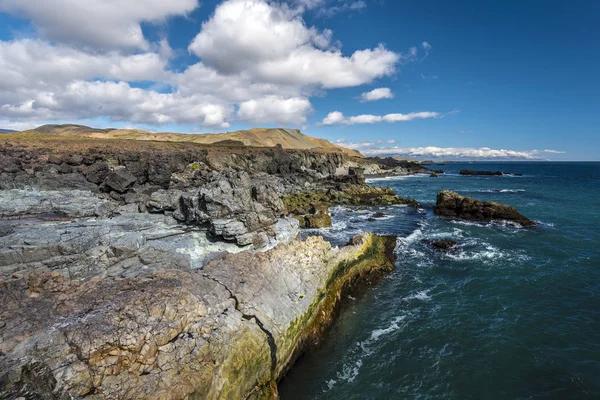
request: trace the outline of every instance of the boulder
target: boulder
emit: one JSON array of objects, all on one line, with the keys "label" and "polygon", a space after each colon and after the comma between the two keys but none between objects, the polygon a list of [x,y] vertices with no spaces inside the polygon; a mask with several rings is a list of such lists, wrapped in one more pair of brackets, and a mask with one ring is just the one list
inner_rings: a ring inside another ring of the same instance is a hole
[{"label": "boulder", "polygon": [[98,185],[102,183],[106,178],[110,172],[110,168],[106,162],[101,161],[93,164],[88,167],[86,173],[85,171],[85,176],[88,181]]},{"label": "boulder", "polygon": [[332,227],[332,221],[330,215],[325,213],[319,213],[313,215],[309,214],[302,217],[301,216],[299,220],[302,227],[314,229]]},{"label": "boulder", "polygon": [[436,172],[435,171],[430,174],[430,178],[437,178],[438,176]]},{"label": "boulder", "polygon": [[121,194],[126,192],[138,179],[124,168],[120,168],[115,170],[108,174],[108,175],[104,181],[104,186]]},{"label": "boulder", "polygon": [[461,196],[457,193],[447,190],[438,193],[436,205],[434,211],[436,215],[480,222],[488,222],[496,220],[502,220],[515,222],[525,227],[531,227],[536,225],[536,223],[518,212],[515,208],[494,202],[482,201],[473,198]]}]

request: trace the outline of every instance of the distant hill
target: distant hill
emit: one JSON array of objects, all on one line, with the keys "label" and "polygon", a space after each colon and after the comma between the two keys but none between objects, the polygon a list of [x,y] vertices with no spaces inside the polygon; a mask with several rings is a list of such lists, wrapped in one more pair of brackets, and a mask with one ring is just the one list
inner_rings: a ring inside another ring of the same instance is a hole
[{"label": "distant hill", "polygon": [[6,129],[0,129],[0,134],[3,133],[11,133],[16,132],[18,131]]},{"label": "distant hill", "polygon": [[320,149],[333,152],[341,152],[351,156],[363,157],[358,151],[340,146],[323,139],[316,138],[305,135],[296,129],[274,128],[257,128],[226,133],[210,134],[188,134],[164,132],[160,133],[155,133],[134,129],[98,129],[80,125],[69,124],[67,125],[44,125],[34,129],[22,132],[26,134],[46,134],[62,136],[74,136],[107,139],[123,139],[180,142],[190,142],[204,144],[238,143],[242,145],[256,147],[272,147],[279,145],[286,149]]}]

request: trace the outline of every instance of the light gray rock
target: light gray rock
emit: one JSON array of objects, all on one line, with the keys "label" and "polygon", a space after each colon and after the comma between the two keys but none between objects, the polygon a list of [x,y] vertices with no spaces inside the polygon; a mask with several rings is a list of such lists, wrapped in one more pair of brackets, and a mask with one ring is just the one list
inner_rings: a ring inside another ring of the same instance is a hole
[{"label": "light gray rock", "polygon": [[35,216],[45,214],[53,214],[64,217],[80,217],[107,216],[113,213],[116,209],[116,204],[108,200],[97,197],[92,192],[75,190],[69,191],[48,191],[26,190],[13,189],[0,191],[0,218],[18,217],[25,216]]}]

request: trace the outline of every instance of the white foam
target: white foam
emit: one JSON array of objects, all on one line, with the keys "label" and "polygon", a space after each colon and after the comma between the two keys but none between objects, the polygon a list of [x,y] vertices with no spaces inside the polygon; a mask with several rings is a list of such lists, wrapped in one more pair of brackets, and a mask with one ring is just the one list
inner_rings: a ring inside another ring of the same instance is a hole
[{"label": "white foam", "polygon": [[403,298],[404,301],[408,301],[416,299],[416,300],[427,301],[431,300],[431,296],[428,295],[429,291],[430,290],[423,290],[416,292],[416,293]]},{"label": "white foam", "polygon": [[410,175],[394,176],[387,176],[383,177],[369,178],[365,179],[366,184],[367,183],[380,181],[399,180],[403,180],[413,178],[420,178],[427,177],[430,175],[428,174],[419,173],[417,174]]}]

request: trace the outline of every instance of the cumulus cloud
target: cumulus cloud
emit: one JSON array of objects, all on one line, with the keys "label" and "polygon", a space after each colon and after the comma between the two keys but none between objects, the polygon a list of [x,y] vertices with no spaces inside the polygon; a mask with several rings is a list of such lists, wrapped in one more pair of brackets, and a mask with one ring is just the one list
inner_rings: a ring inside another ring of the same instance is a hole
[{"label": "cumulus cloud", "polygon": [[85,0],[56,0],[50,1],[28,0],[0,0],[0,11],[30,19],[42,37],[49,40],[94,48],[135,48],[148,50],[149,45],[144,36],[140,24],[144,22],[161,21],[168,17],[178,15],[186,15],[199,6],[198,0]]},{"label": "cumulus cloud", "polygon": [[370,124],[382,122],[392,123],[409,121],[417,119],[438,118],[444,116],[437,112],[414,112],[406,114],[396,113],[388,114],[383,116],[366,114],[347,117],[341,112],[337,111],[332,111],[321,121],[321,125],[333,125],[342,124],[346,125],[363,124]]},{"label": "cumulus cloud", "polygon": [[375,101],[383,99],[390,99],[394,98],[394,95],[390,88],[382,87],[384,88],[377,88],[370,91],[362,93],[360,97],[360,102],[368,102]]},{"label": "cumulus cloud", "polygon": [[326,89],[356,86],[371,82],[375,79],[393,74],[402,55],[386,49],[383,44],[371,49],[358,50],[349,56],[344,56],[340,50],[331,44],[332,32],[328,30],[320,31],[313,27],[307,27],[303,20],[294,10],[275,3],[262,0],[229,0],[218,6],[213,16],[202,25],[202,29],[189,46],[189,50],[202,59],[204,64],[225,75],[244,73],[258,81],[289,85],[319,86]]},{"label": "cumulus cloud", "polygon": [[264,98],[251,100],[241,103],[238,112],[238,116],[243,120],[255,123],[268,123],[274,120],[278,120],[283,123],[298,125],[305,123],[306,119],[305,115],[313,109],[308,99],[298,98],[282,98],[275,96],[269,96]]},{"label": "cumulus cloud", "polygon": [[[344,54],[332,31],[307,26],[302,13],[320,5],[361,8],[360,2],[341,2],[337,0],[303,0],[295,4],[264,0],[227,0],[218,5],[189,46],[189,51],[201,58],[181,71],[169,70],[169,61],[175,53],[165,36],[151,44],[143,35],[140,23],[160,21],[174,15],[185,15],[199,6],[197,0],[91,0],[84,3],[78,0],[57,0],[53,2],[41,2],[37,0],[0,0],[0,11],[30,19],[39,33],[39,38],[0,41],[0,119],[13,126],[36,122],[104,117],[116,121],[155,125],[184,123],[205,126],[228,127],[230,122],[239,121],[256,124],[271,123],[302,125],[313,110],[310,97],[329,89],[358,86],[395,73],[403,63],[416,60],[417,48],[411,48],[406,55],[392,51],[381,45]],[[349,117],[353,124],[407,119],[400,113],[383,117],[371,116]]]},{"label": "cumulus cloud", "polygon": [[540,159],[540,153],[563,153],[565,152],[554,150],[534,150],[524,151],[501,149],[492,149],[487,147],[475,148],[461,148],[428,146],[426,147],[398,147],[400,146],[381,148],[375,148],[359,143],[357,144],[347,144],[348,147],[355,148],[361,148],[361,152],[367,155],[407,156],[407,157],[430,158],[461,159],[518,159],[531,160]]}]

